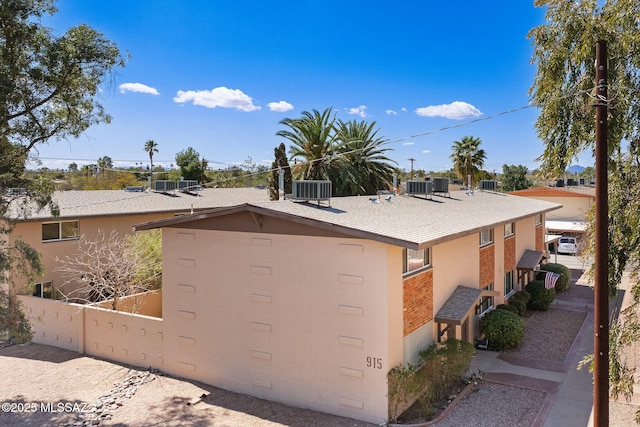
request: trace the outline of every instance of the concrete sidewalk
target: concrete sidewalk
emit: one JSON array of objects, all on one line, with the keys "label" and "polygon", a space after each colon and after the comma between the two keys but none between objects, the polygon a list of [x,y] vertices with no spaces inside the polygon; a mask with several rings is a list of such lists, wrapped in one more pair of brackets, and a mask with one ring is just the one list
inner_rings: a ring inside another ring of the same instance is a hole
[{"label": "concrete sidewalk", "polygon": [[[537,363],[535,367],[527,366],[527,362],[513,364],[499,358],[499,353],[491,351],[478,351],[474,357],[471,366],[471,372],[483,371],[486,380],[543,391],[548,395],[535,425],[541,427],[583,427],[593,425],[592,411],[593,407],[593,384],[592,375],[587,369],[577,370],[578,363],[587,355],[593,353],[593,302],[582,299],[556,299],[557,305],[569,308],[583,307],[589,313],[561,369],[557,369],[557,363],[554,369],[547,370],[538,368],[543,364]],[[625,274],[619,298],[610,303],[610,312],[615,316],[628,300],[630,284],[629,276]],[[572,280],[572,287],[575,283],[586,285],[586,278],[583,274],[576,280]]]}]

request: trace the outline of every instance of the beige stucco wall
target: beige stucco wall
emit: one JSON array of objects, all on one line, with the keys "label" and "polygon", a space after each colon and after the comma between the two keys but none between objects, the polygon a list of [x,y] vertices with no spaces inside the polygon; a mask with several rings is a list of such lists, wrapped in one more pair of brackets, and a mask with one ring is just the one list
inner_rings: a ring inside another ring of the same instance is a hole
[{"label": "beige stucco wall", "polygon": [[[77,251],[78,239],[42,242],[42,223],[50,221],[19,222],[11,235],[11,239],[21,238],[28,243],[41,254],[41,258],[45,269],[45,275],[37,281],[40,282],[53,281],[54,286],[60,287],[64,280],[59,272],[55,271],[56,263],[55,258],[75,255]],[[114,229],[122,236],[133,233],[132,226],[138,224],[167,217],[172,214],[162,214],[130,215],[89,218],[79,218],[79,232],[86,235],[89,240],[94,238],[100,228],[108,235]],[[25,281],[22,277],[16,276],[12,278],[20,290]],[[74,220],[72,219],[65,219],[61,221]]]},{"label": "beige stucco wall", "polygon": [[[34,331],[33,342],[62,348],[83,354],[87,354],[136,366],[162,368],[162,360],[163,320],[159,318],[115,311],[98,307],[64,302],[29,296],[18,296],[21,303]],[[161,302],[160,291],[144,295],[150,299],[146,307],[152,307]]]},{"label": "beige stucco wall", "polygon": [[26,316],[29,320],[33,330],[33,342],[62,348],[80,353],[84,353],[84,310],[85,306],[42,298],[27,296],[17,296],[24,309]]},{"label": "beige stucco wall", "polygon": [[583,220],[586,214],[595,200],[587,196],[581,197],[548,197],[536,196],[531,198],[555,203],[562,204],[562,208],[548,212],[545,217],[549,220],[568,220],[579,221]]},{"label": "beige stucco wall", "polygon": [[387,420],[387,393],[386,374],[392,367],[402,363],[402,291],[401,252],[386,245],[365,240],[243,233],[165,228],[163,232],[163,313],[165,325],[164,348],[164,371],[258,397],[379,423]]}]

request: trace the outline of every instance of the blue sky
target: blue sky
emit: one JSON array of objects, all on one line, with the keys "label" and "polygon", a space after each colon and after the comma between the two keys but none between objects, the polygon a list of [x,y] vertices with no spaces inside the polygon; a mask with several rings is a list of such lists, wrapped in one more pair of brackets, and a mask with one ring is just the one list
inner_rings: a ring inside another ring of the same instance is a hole
[{"label": "blue sky", "polygon": [[[74,160],[78,165],[93,163],[102,156],[110,156],[119,167],[149,160],[142,146],[151,138],[159,145],[153,163],[172,164],[178,152],[192,146],[214,169],[242,163],[250,156],[257,164],[271,164],[274,148],[282,141],[275,133],[286,128],[278,123],[283,119],[300,117],[302,112],[332,107],[338,119],[375,121],[380,135],[390,140],[388,156],[408,171],[414,158],[414,168],[437,171],[451,168],[449,157],[453,142],[468,135],[480,138],[487,155],[485,169],[501,171],[503,164],[523,164],[533,169],[543,149],[533,126],[539,111],[527,107],[536,66],[530,64],[532,48],[527,32],[544,21],[544,9],[533,7],[533,0],[480,2],[285,0],[274,1],[160,0],[109,1],[58,0],[58,14],[44,20],[57,34],[82,22],[94,27],[131,56],[125,68],[118,69],[102,88],[100,101],[113,117],[112,124],[91,127],[78,140],[52,141],[38,150],[45,166],[65,168]],[[593,163],[589,155],[577,161],[587,167]]]}]

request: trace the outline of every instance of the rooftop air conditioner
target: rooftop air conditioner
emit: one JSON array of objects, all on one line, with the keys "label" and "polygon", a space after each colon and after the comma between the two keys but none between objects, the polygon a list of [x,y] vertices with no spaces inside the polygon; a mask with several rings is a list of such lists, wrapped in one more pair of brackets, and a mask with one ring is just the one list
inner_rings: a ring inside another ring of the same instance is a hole
[{"label": "rooftop air conditioner", "polygon": [[178,190],[184,191],[195,190],[199,188],[198,185],[198,181],[196,180],[181,180],[177,181],[177,186]]},{"label": "rooftop air conditioner", "polygon": [[480,190],[487,191],[497,191],[498,187],[498,182],[495,180],[481,180],[480,183]]},{"label": "rooftop air conditioner", "polygon": [[449,193],[449,179],[447,178],[432,178],[433,185],[433,189],[434,193]]},{"label": "rooftop air conditioner", "polygon": [[292,193],[290,198],[293,200],[306,201],[325,201],[330,199],[332,190],[332,186],[331,181],[307,180],[301,181],[292,181]]},{"label": "rooftop air conditioner", "polygon": [[406,184],[407,194],[414,195],[429,195],[433,194],[433,181],[407,181]]},{"label": "rooftop air conditioner", "polygon": [[166,180],[157,180],[153,182],[154,191],[160,192],[164,192],[173,191],[176,189],[176,181]]}]

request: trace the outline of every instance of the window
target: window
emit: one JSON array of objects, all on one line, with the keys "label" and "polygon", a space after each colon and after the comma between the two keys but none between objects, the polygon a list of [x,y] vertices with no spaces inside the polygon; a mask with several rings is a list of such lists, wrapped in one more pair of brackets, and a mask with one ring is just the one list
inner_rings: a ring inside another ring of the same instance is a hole
[{"label": "window", "polygon": [[403,273],[407,273],[415,271],[424,267],[430,266],[431,263],[430,258],[430,248],[419,249],[419,250],[405,248],[403,251]]},{"label": "window", "polygon": [[480,246],[484,246],[493,243],[493,229],[487,229],[480,232]]},{"label": "window", "polygon": [[42,223],[42,241],[51,241],[75,239],[79,237],[79,221],[65,221],[61,222]]},{"label": "window", "polygon": [[542,214],[537,214],[535,217],[535,225],[538,226],[542,224]]},{"label": "window", "polygon": [[[490,310],[493,307],[494,303],[494,297],[492,296],[483,296],[478,307],[478,314],[481,315],[486,312]],[[488,286],[484,288],[484,290],[493,291],[494,287],[493,283],[492,283],[488,285]]]},{"label": "window", "polygon": [[33,296],[44,298],[51,298],[52,296],[52,281],[48,281],[46,282],[36,283],[34,286]]},{"label": "window", "polygon": [[504,295],[506,296],[513,292],[514,290],[514,271],[512,270],[506,273],[505,272],[504,281]]},{"label": "window", "polygon": [[513,236],[515,233],[515,224],[516,223],[512,222],[504,225],[504,234],[505,238],[508,237]]}]

